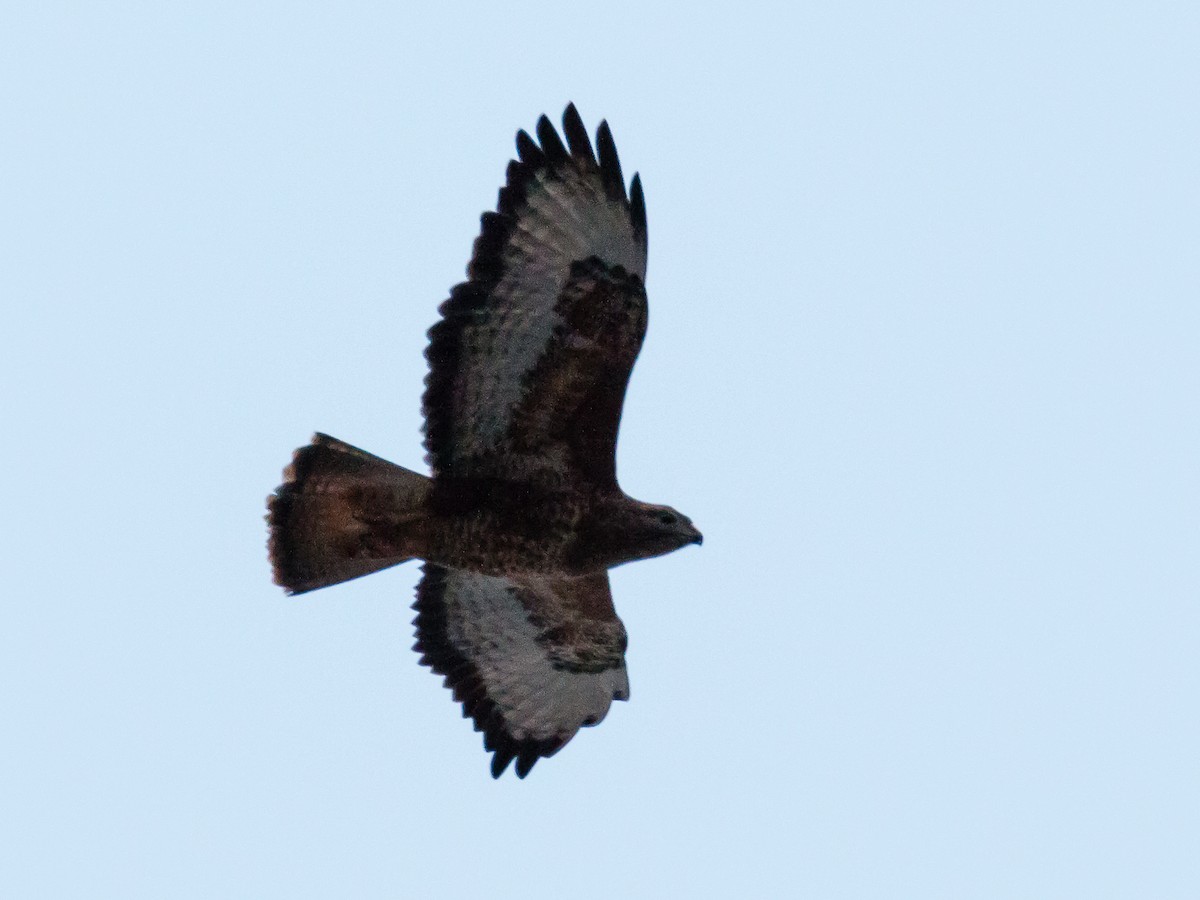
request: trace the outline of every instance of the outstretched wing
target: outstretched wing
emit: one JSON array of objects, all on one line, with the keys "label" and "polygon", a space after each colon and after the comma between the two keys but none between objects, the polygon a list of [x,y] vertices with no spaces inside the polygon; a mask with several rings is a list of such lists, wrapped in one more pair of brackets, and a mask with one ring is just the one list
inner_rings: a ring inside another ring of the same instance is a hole
[{"label": "outstretched wing", "polygon": [[523,779],[539,758],[555,754],[583,727],[600,723],[614,699],[628,700],[629,692],[624,656],[627,635],[613,608],[607,573],[575,578],[542,578],[521,583],[427,563],[416,595],[416,645],[422,663],[441,675],[483,736],[485,749],[493,752],[492,773],[497,779],[515,758],[517,775]]},{"label": "outstretched wing", "polygon": [[544,115],[536,128],[539,144],[523,131],[517,134],[518,160],[511,162],[495,213],[485,213],[468,270],[469,280],[455,287],[441,308],[442,320],[431,329],[427,356],[430,366],[423,402],[427,456],[435,474],[459,476],[481,473],[500,475],[544,466],[600,483],[615,481],[613,458],[621,407],[630,372],[645,333],[646,216],[640,179],[635,174],[628,198],[615,146],[606,122],[597,131],[598,160],[574,105],[569,105],[563,119],[566,145]]}]

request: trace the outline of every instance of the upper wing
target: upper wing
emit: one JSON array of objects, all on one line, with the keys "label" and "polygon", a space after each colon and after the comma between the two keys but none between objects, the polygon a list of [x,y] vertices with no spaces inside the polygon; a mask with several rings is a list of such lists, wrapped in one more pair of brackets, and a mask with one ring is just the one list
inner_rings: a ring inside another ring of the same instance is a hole
[{"label": "upper wing", "polygon": [[607,573],[572,579],[541,579],[522,583],[427,563],[417,592],[416,645],[423,664],[442,676],[484,737],[485,750],[493,751],[492,774],[497,778],[515,758],[517,775],[523,779],[539,758],[555,754],[582,727],[598,724],[605,716],[613,699],[628,700],[629,691],[624,659],[627,635],[613,608]]},{"label": "upper wing", "polygon": [[[646,217],[640,179],[635,174],[628,199],[616,150],[606,122],[597,131],[598,161],[576,109],[570,104],[563,117],[566,146],[545,116],[538,121],[539,146],[524,131],[517,133],[518,160],[510,163],[496,213],[485,213],[468,270],[469,280],[455,287],[441,309],[443,319],[431,329],[427,355],[430,365],[423,402],[427,456],[435,474],[462,475],[485,469],[494,474],[513,453],[536,457],[555,454],[553,445],[587,433],[586,446],[561,448],[564,458],[541,461],[556,467],[573,463],[578,475],[604,481],[612,464],[590,469],[614,445],[625,385],[645,332]],[[555,409],[556,434],[545,433],[546,409]],[[561,427],[564,415],[575,421],[571,428]]]}]

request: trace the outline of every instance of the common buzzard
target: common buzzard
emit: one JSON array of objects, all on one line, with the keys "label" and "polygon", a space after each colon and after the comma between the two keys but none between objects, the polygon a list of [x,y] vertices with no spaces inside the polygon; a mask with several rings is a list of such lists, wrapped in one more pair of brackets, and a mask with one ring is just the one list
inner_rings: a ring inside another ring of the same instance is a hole
[{"label": "common buzzard", "polygon": [[688,519],[670,507],[637,502],[621,491],[615,476],[615,447],[624,393],[646,330],[646,211],[640,179],[635,173],[628,194],[610,129],[601,121],[594,151],[577,110],[569,104],[562,118],[566,144],[545,115],[538,121],[535,140],[520,130],[495,213],[485,213],[465,281],[452,290],[429,334],[423,413],[428,478],[320,433],[296,452],[282,484],[269,499],[270,557],[276,582],[293,595],[319,589],[416,558],[425,561],[414,607],[419,661],[441,676],[483,735],[495,778],[515,759],[517,776],[524,777],[539,758],[556,753],[582,727],[600,723],[614,699],[627,700],[626,632],[614,609],[606,570],[616,565],[667,553],[703,539]]}]

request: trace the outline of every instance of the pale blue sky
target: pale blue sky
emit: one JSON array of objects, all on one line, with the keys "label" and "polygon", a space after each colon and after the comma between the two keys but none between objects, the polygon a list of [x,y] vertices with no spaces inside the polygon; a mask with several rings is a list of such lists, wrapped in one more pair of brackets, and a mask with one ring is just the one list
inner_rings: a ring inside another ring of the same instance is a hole
[{"label": "pale blue sky", "polygon": [[[3,897],[356,898],[429,897],[1193,898],[1200,895],[1200,360],[1200,8],[1193,3],[835,4],[768,7],[496,5],[436,13],[398,4],[6,4],[0,14],[0,273],[4,501],[0,889]],[[480,212],[493,206],[515,133],[574,100],[589,127],[610,120],[627,174],[643,173],[649,210],[651,327],[623,418],[619,473],[630,494],[685,510],[705,533],[705,546],[615,571],[613,592],[629,631],[632,699],[524,780],[492,781],[479,737],[409,648],[414,565],[291,601],[269,583],[262,512],[290,452],[316,428],[417,468],[424,333],[467,259]]]}]

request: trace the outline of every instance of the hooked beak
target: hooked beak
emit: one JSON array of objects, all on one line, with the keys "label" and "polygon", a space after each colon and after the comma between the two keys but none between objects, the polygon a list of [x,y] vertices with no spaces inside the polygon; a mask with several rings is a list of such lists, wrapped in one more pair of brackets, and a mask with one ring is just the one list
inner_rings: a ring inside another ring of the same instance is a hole
[{"label": "hooked beak", "polygon": [[693,527],[693,536],[689,543],[698,545],[702,545],[703,541],[703,535],[697,530]]}]

